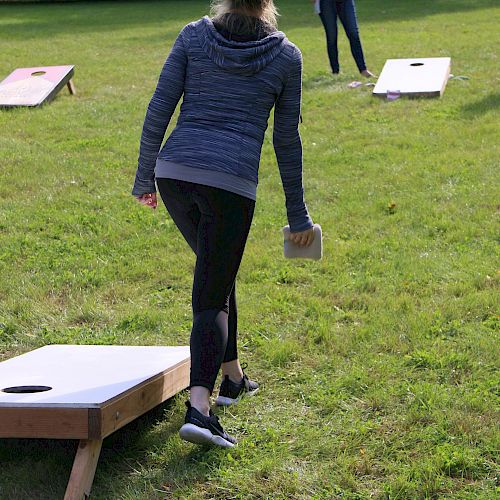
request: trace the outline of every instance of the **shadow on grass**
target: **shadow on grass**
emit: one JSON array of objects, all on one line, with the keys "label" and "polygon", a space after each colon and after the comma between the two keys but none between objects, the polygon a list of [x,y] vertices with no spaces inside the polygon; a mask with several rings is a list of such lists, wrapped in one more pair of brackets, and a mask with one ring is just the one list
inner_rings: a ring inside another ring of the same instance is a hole
[{"label": "shadow on grass", "polygon": [[[160,26],[164,23],[175,23],[179,27],[208,13],[210,2],[199,0],[143,1],[119,2],[108,1],[98,2],[42,3],[15,4],[0,2],[0,14],[6,21],[0,23],[0,29],[4,37],[9,40],[48,39],[52,36],[67,34],[77,35],[85,33],[106,33],[151,25]],[[356,4],[360,22],[383,22],[399,20],[414,20],[418,18],[440,14],[464,13],[497,6],[497,0],[422,0],[418,2],[411,0],[401,0],[388,4],[366,0],[357,0]],[[320,29],[321,24],[308,2],[301,0],[288,0],[280,5],[281,21],[285,30],[309,26]],[[14,19],[9,22],[8,18]]]},{"label": "shadow on grass", "polygon": [[500,93],[494,93],[488,95],[481,99],[464,105],[461,109],[464,117],[472,119],[491,111],[493,112],[500,107]]},{"label": "shadow on grass", "polygon": [[[181,444],[187,451],[176,454],[175,447],[171,457],[167,457],[170,466],[160,467],[152,456],[166,443],[176,436],[183,414],[172,415],[174,399],[165,402],[106,438],[103,443],[92,491],[92,498],[100,499],[117,498],[126,490],[147,488],[151,483],[158,492],[165,486],[164,496],[168,496],[173,490],[205,481],[211,469],[225,459],[224,453],[217,449]],[[0,439],[0,498],[22,500],[50,500],[63,497],[77,448],[78,440],[22,439]],[[166,421],[167,425],[159,429],[154,427]],[[160,450],[160,455],[166,454]]]},{"label": "shadow on grass", "polygon": [[498,7],[498,2],[494,0],[421,0],[417,3],[412,0],[400,0],[396,2],[384,3],[386,2],[373,2],[369,0],[356,0],[356,6],[362,21],[371,22],[378,22],[399,20],[410,21],[416,18],[442,14],[451,14],[459,12],[468,12],[476,10],[489,8]]},{"label": "shadow on grass", "polygon": [[[360,24],[367,23],[379,23],[395,21],[414,21],[420,18],[436,15],[445,14],[465,13],[483,9],[497,7],[499,3],[495,0],[421,0],[417,2],[410,0],[399,0],[395,2],[375,2],[371,0],[356,0],[356,10]],[[320,27],[321,23],[317,15],[313,13],[309,3],[302,0],[288,0],[280,5],[280,22],[285,30],[303,27]]]},{"label": "shadow on grass", "polygon": [[166,31],[176,23],[175,32],[168,33],[173,39],[183,25],[208,13],[208,2],[202,2],[198,0],[189,0],[159,1],[142,2],[136,1],[122,2],[106,1],[98,2],[42,3],[5,4],[0,1],[0,20],[3,16],[6,21],[0,23],[0,30],[7,40],[51,39],[49,37],[69,34],[77,36],[83,34],[108,34],[112,32],[151,26],[164,26]]}]

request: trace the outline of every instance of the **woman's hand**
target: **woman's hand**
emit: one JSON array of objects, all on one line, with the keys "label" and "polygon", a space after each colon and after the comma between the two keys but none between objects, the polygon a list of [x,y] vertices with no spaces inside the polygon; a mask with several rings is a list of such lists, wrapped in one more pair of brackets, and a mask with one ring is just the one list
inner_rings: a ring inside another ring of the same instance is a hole
[{"label": "woman's hand", "polygon": [[148,206],[153,209],[153,210],[157,208],[157,193],[155,192],[153,193],[147,193],[140,196],[136,196],[137,201],[141,204],[147,206]]},{"label": "woman's hand", "polygon": [[301,232],[289,233],[289,240],[301,247],[307,247],[311,245],[314,240],[315,235],[313,226],[309,229]]}]

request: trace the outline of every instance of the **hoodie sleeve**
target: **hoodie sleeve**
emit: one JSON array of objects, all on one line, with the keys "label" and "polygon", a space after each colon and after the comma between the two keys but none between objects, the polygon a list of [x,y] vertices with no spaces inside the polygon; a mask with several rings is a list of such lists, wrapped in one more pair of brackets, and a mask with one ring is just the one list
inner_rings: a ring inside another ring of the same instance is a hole
[{"label": "hoodie sleeve", "polygon": [[304,195],[302,175],[302,144],[298,127],[299,123],[301,108],[302,78],[302,57],[298,48],[295,47],[290,64],[290,73],[281,93],[276,102],[275,107],[273,141],[274,146],[286,199],[287,218],[292,232],[304,231],[313,226],[304,199]]},{"label": "hoodie sleeve", "polygon": [[185,41],[187,26],[179,34],[161,72],[156,89],[148,107],[141,136],[137,171],[132,192],[133,196],[141,196],[142,194],[156,192],[154,171],[157,157],[167,128],[173,113],[183,93],[187,60],[187,53]]}]

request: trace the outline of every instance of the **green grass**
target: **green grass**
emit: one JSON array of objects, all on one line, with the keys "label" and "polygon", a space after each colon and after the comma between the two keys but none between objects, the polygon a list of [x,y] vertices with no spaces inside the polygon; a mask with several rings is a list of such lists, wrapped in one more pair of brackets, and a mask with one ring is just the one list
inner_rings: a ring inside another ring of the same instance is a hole
[{"label": "green grass", "polygon": [[[269,133],[264,144],[256,215],[239,276],[241,359],[249,363],[249,373],[263,384],[261,394],[222,415],[224,425],[241,440],[235,451],[207,450],[181,442],[176,434],[183,417],[184,393],[105,440],[93,490],[95,499],[226,498],[345,498],[354,499],[495,498],[500,494],[498,478],[499,232],[497,22],[500,11],[495,0],[402,0],[386,4],[357,0],[361,32],[370,69],[379,73],[386,58],[452,56],[454,75],[467,75],[469,80],[451,80],[442,99],[384,101],[371,97],[369,88],[349,89],[346,84],[358,78],[343,32],[340,36],[342,74],[336,80],[329,76],[322,26],[306,0],[281,0],[281,27],[302,50],[305,61],[303,123],[306,198],[315,221],[321,223],[326,240],[322,262],[285,262],[279,230],[286,223],[283,198]],[[168,2],[99,2],[95,3],[0,5],[0,76],[22,66],[76,64],[76,97],[63,90],[53,103],[40,109],[0,110],[0,360],[50,343],[175,345],[188,343],[190,324],[190,293],[193,258],[163,208],[154,213],[136,204],[130,195],[143,117],[166,53],[182,25],[206,13],[208,2],[180,0]],[[76,448],[72,441],[0,440],[0,499],[61,498]]]}]

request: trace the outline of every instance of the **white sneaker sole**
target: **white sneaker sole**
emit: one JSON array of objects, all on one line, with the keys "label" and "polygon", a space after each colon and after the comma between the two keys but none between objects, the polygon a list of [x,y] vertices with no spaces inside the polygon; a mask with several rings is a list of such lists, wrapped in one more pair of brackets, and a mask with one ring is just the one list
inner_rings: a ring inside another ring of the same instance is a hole
[{"label": "white sneaker sole", "polygon": [[234,447],[235,445],[221,437],[213,434],[207,429],[201,428],[193,424],[188,424],[183,425],[179,431],[179,436],[184,440],[196,444],[203,444],[214,445],[227,448]]},{"label": "white sneaker sole", "polygon": [[241,393],[243,394],[238,398],[234,399],[226,397],[220,396],[217,397],[215,403],[218,406],[228,406],[236,404],[244,397],[247,396],[252,396],[256,394],[259,390],[259,388],[258,388],[253,391]]}]

